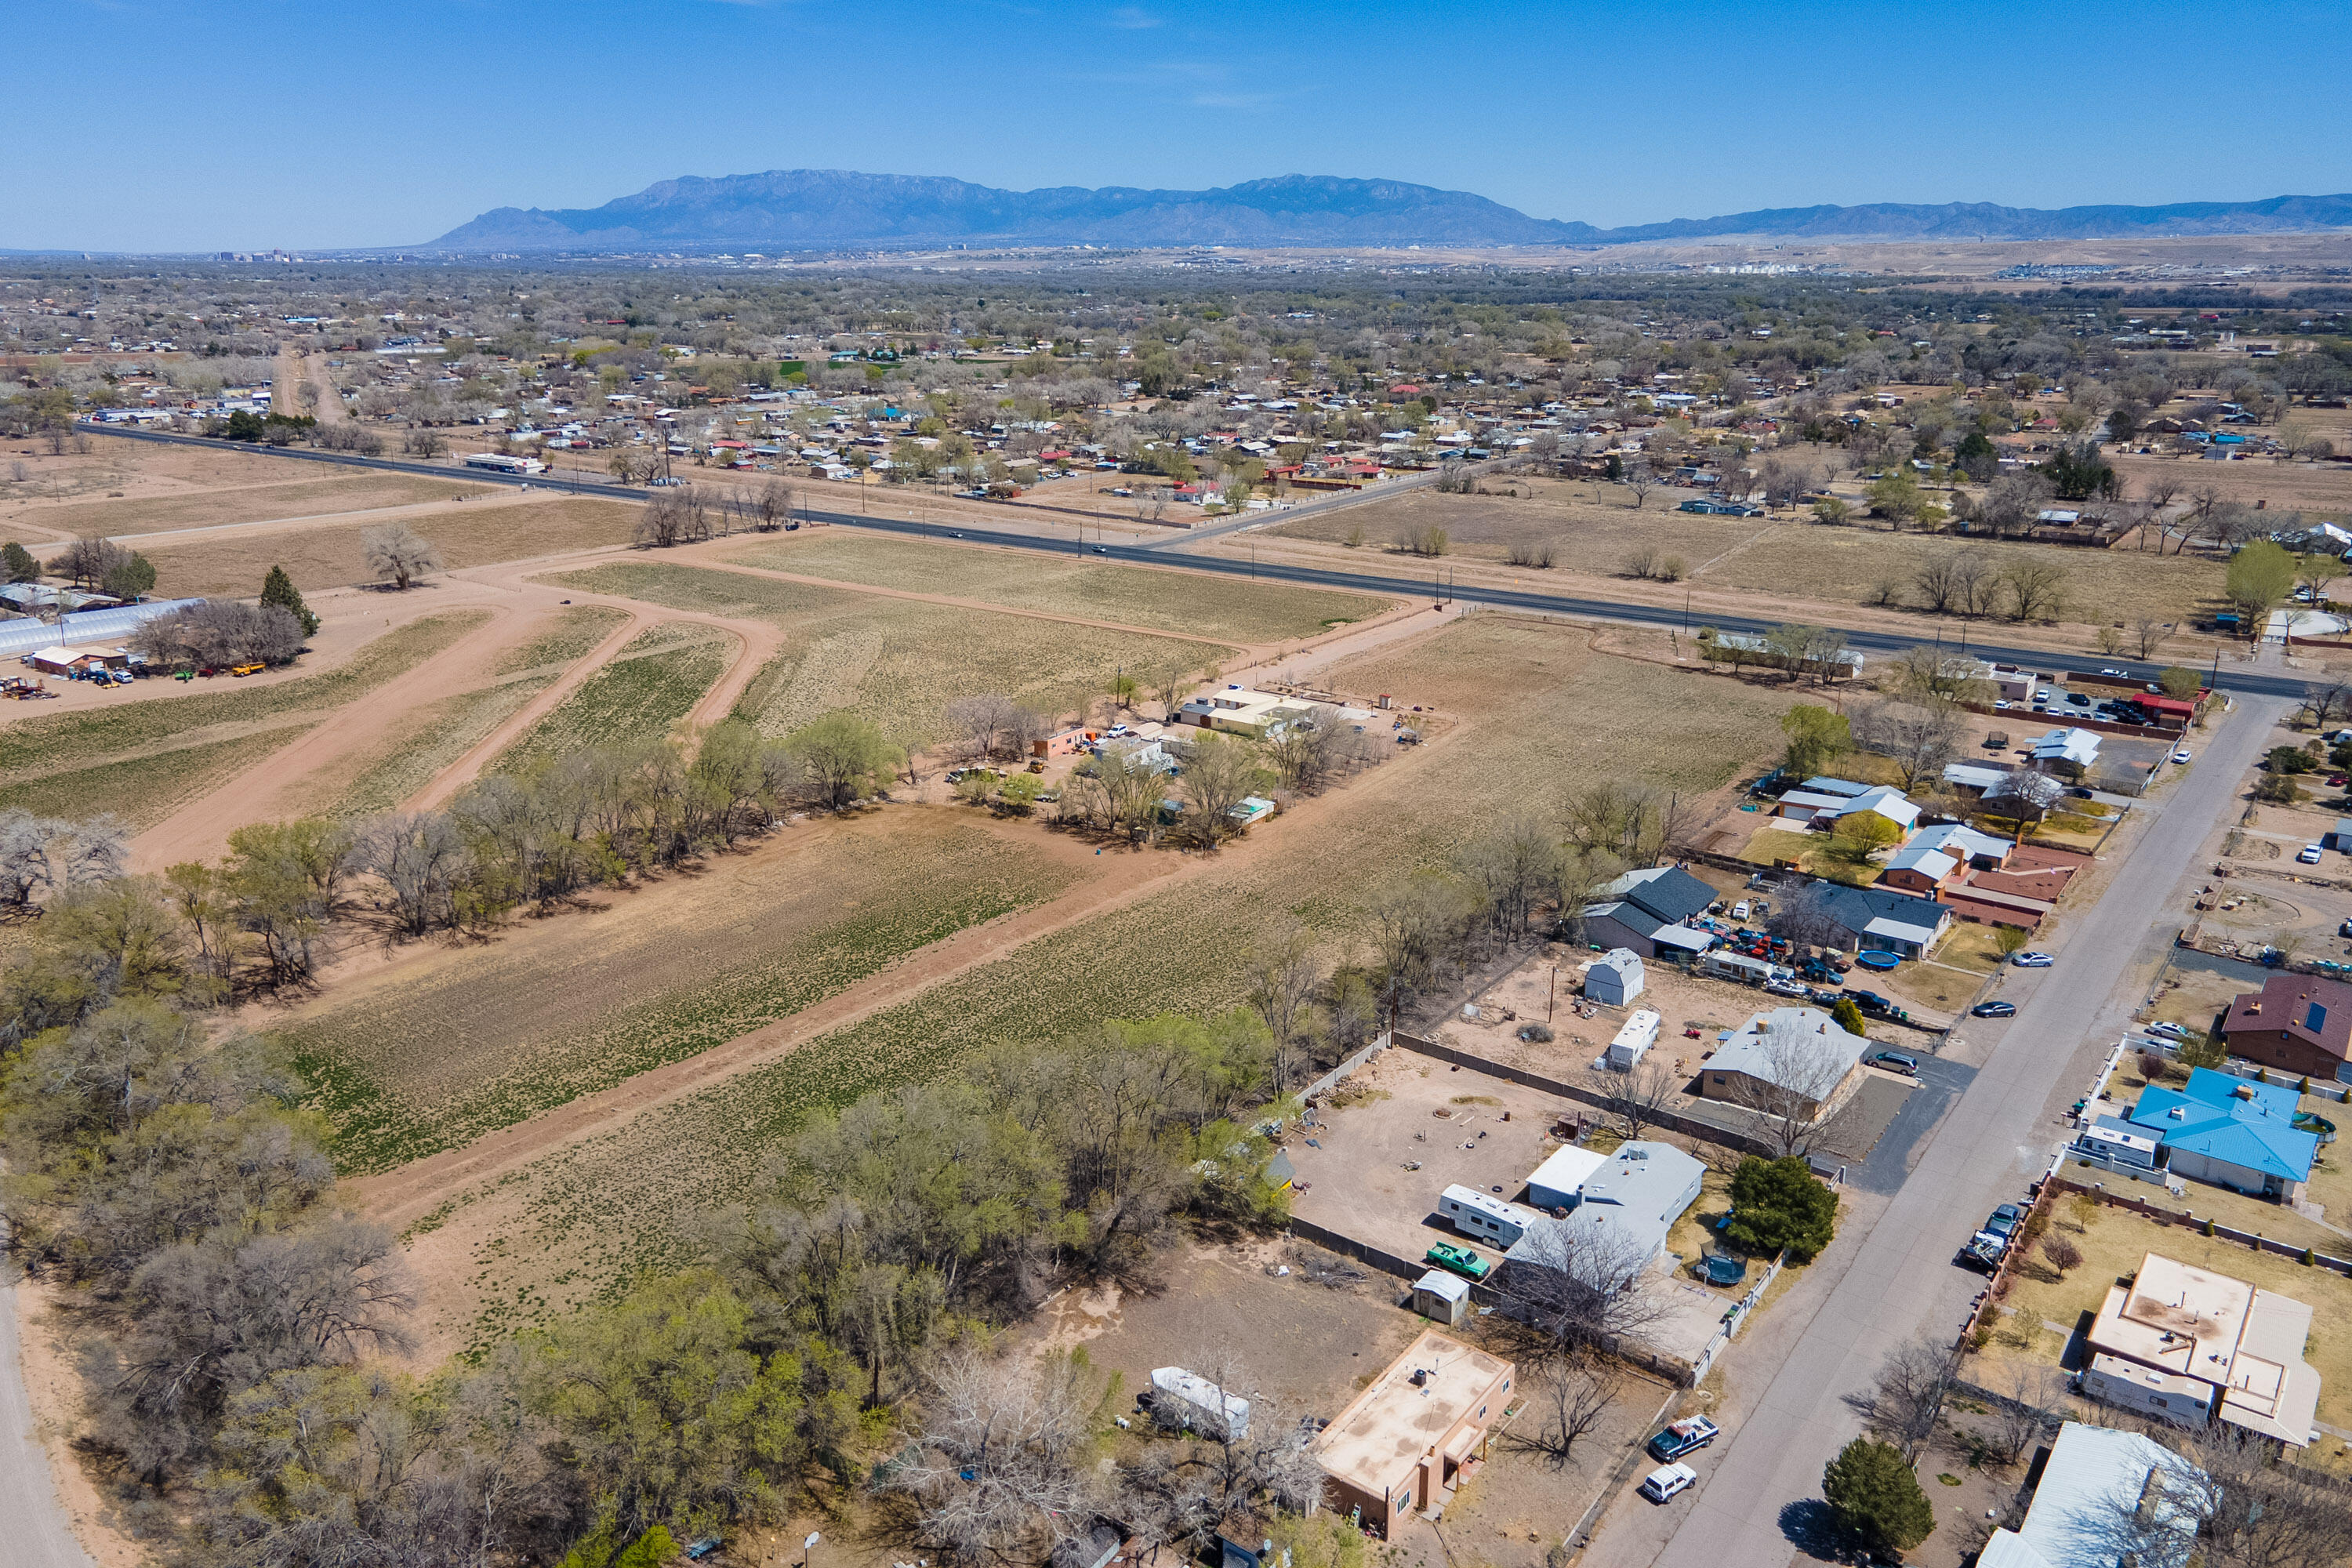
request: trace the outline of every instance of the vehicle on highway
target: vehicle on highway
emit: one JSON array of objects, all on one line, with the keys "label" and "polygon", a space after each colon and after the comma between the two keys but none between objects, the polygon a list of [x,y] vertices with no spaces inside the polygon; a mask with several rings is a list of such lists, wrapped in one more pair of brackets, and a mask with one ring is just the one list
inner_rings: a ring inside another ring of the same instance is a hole
[{"label": "vehicle on highway", "polygon": [[2298,864],[2317,865],[2321,863],[2324,852],[2323,846],[2317,843],[2311,843],[2304,847],[2296,858]]},{"label": "vehicle on highway", "polygon": [[1881,1051],[1865,1058],[1867,1064],[1906,1076],[1916,1076],[1919,1065],[1917,1058],[1906,1054],[1891,1051]]},{"label": "vehicle on highway", "polygon": [[2013,1004],[2004,1001],[1988,1001],[1978,1005],[1970,1010],[1973,1016],[1990,1018],[2003,1018],[2015,1016],[2017,1009]]},{"label": "vehicle on highway", "polygon": [[1098,545],[1092,547],[1092,552],[1098,554],[1108,554],[1108,550],[1106,546]]},{"label": "vehicle on highway", "polygon": [[2052,966],[2054,961],[2051,954],[2038,951],[2029,950],[2020,952],[2012,955],[2011,962],[2015,966],[2026,968],[2044,968]]},{"label": "vehicle on highway", "polygon": [[1470,1249],[1444,1243],[1439,1243],[1430,1247],[1424,1255],[1424,1262],[1457,1274],[1475,1281],[1481,1279],[1490,1271],[1491,1265]]},{"label": "vehicle on highway", "polygon": [[1705,1416],[1692,1416],[1671,1424],[1649,1440],[1646,1448],[1654,1458],[1670,1462],[1712,1443],[1720,1432],[1717,1425]]},{"label": "vehicle on highway", "polygon": [[2189,1037],[2189,1031],[2184,1026],[2171,1021],[2160,1020],[2145,1026],[2144,1032],[2151,1036],[2173,1041],[2181,1041]]},{"label": "vehicle on highway", "polygon": [[1695,1484],[1697,1479],[1696,1473],[1687,1466],[1675,1463],[1664,1466],[1650,1473],[1640,1484],[1637,1489],[1642,1496],[1655,1503],[1663,1504]]},{"label": "vehicle on highway", "polygon": [[2192,754],[2189,749],[2184,747],[2177,749],[2171,753],[2170,761],[2177,764],[2187,764],[2192,760]]}]

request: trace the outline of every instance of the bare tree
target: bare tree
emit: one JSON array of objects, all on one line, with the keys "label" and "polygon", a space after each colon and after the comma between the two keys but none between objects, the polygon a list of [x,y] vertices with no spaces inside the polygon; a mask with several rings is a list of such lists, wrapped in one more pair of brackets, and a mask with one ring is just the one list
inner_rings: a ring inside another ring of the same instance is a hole
[{"label": "bare tree", "polygon": [[1300,1065],[1313,1019],[1312,1004],[1322,984],[1312,938],[1303,931],[1293,931],[1279,942],[1251,952],[1245,968],[1250,1005],[1259,1013],[1273,1037],[1272,1086],[1276,1095],[1286,1093]]},{"label": "bare tree", "polygon": [[2009,1363],[2001,1386],[1995,1390],[2003,1397],[1992,1406],[1993,1420],[1990,1436],[1995,1457],[2004,1465],[2014,1466],[2021,1462],[2061,1418],[2065,1385],[2063,1373],[2049,1364],[2020,1361]]},{"label": "bare tree", "polygon": [[1902,1447],[1907,1458],[1914,1457],[1933,1435],[1947,1396],[1958,1373],[1958,1359],[1956,1348],[1922,1339],[1905,1345],[1889,1353],[1866,1394],[1857,1401],[1864,1416],[1884,1439]]},{"label": "bare tree", "polygon": [[1661,1123],[1661,1113],[1671,1108],[1681,1087],[1676,1076],[1652,1050],[1644,1054],[1630,1070],[1620,1071],[1603,1068],[1590,1074],[1591,1085],[1604,1098],[1604,1107],[1620,1136],[1628,1142],[1640,1140],[1649,1129]]},{"label": "bare tree", "polygon": [[1926,705],[1875,700],[1856,705],[1850,720],[1854,742],[1863,749],[1889,758],[1901,773],[1904,790],[1915,790],[1923,779],[1939,778],[1945,766],[1960,754],[1966,730],[1955,707],[1942,703]]},{"label": "bare tree", "polygon": [[1915,573],[1914,584],[1918,590],[1925,607],[1937,614],[1948,613],[1962,595],[1960,575],[1958,564],[1959,552],[1943,552],[1924,558]]},{"label": "bare tree", "polygon": [[950,735],[962,753],[974,760],[995,755],[1007,741],[1019,709],[1012,698],[996,692],[957,699],[946,705],[943,715]]},{"label": "bare tree", "polygon": [[2306,1479],[2299,1466],[2280,1462],[2276,1441],[2222,1420],[2189,1431],[2158,1426],[2106,1411],[2105,1424],[2135,1426],[2179,1461],[2158,1464],[2141,1488],[2087,1503],[2066,1522],[2079,1560],[2174,1563],[2198,1558],[2215,1568],[2335,1568],[2352,1558],[2352,1510],[2345,1508],[2342,1494],[2318,1478]]},{"label": "bare tree", "polygon": [[1264,773],[1252,749],[1244,743],[1204,734],[1191,746],[1179,781],[1187,806],[1186,827],[1203,842],[1215,843],[1235,830],[1231,813],[1263,783]]},{"label": "bare tree", "polygon": [[2054,619],[2063,605],[2067,577],[2063,570],[2052,562],[2032,558],[2012,561],[2000,575],[2011,595],[2013,616],[2019,621]]},{"label": "bare tree", "polygon": [[1496,931],[1506,941],[1516,941],[1529,931],[1538,904],[1558,883],[1560,849],[1556,837],[1531,819],[1519,818],[1496,825],[1470,845],[1462,858],[1462,872],[1485,893]]},{"label": "bare tree", "polygon": [[790,521],[795,505],[795,493],[791,486],[781,480],[772,479],[760,489],[753,504],[757,525],[761,531],[774,531]]},{"label": "bare tree", "polygon": [[1194,1426],[1188,1437],[1154,1443],[1119,1471],[1118,1515],[1148,1545],[1206,1545],[1234,1520],[1256,1516],[1267,1507],[1302,1513],[1323,1495],[1324,1476],[1312,1450],[1313,1425],[1276,1392],[1263,1387],[1229,1350],[1194,1354],[1186,1363],[1213,1389],[1213,1398],[1243,1398],[1249,1405],[1246,1421],[1227,1420]]},{"label": "bare tree", "polygon": [[2152,658],[2156,651],[2173,634],[2174,624],[2144,616],[2135,619],[2131,626],[2138,658],[2145,660]]},{"label": "bare tree", "polygon": [[400,521],[369,528],[362,531],[362,545],[367,568],[379,580],[390,579],[397,590],[405,591],[425,573],[441,569],[444,562],[436,547]]},{"label": "bare tree", "polygon": [[945,1557],[962,1563],[1013,1557],[1043,1562],[1054,1545],[1089,1521],[1094,1489],[1091,1468],[1099,1400],[1087,1384],[1080,1361],[1049,1356],[1041,1367],[1013,1356],[993,1361],[968,1349],[944,1364],[914,1437],[919,1458],[899,1468],[885,1484],[915,1499],[917,1532]]},{"label": "bare tree", "polygon": [[1623,471],[1623,483],[1633,497],[1635,509],[1640,510],[1645,502],[1648,495],[1657,488],[1658,480],[1646,461],[1636,461]]},{"label": "bare tree", "polygon": [[1951,563],[1955,590],[1955,603],[1963,613],[1971,616],[1986,616],[1993,611],[2003,578],[1991,556],[1980,549],[1964,549],[1955,553]]},{"label": "bare tree", "polygon": [[1650,1260],[1636,1239],[1620,1230],[1601,1227],[1591,1215],[1573,1214],[1567,1220],[1545,1219],[1525,1233],[1501,1273],[1499,1287],[1508,1313],[1534,1335],[1543,1359],[1564,1358],[1573,1352],[1613,1352],[1625,1346],[1644,1342],[1668,1310],[1660,1298],[1643,1288]]},{"label": "bare tree", "polygon": [[470,860],[457,822],[443,812],[411,814],[391,814],[362,823],[354,834],[352,856],[354,866],[381,879],[392,894],[394,916],[401,933],[417,938],[435,929],[457,924],[455,899]]},{"label": "bare tree", "polygon": [[1612,1363],[1602,1357],[1576,1354],[1534,1373],[1529,1400],[1538,1421],[1532,1435],[1515,1429],[1513,1441],[1549,1459],[1555,1470],[1569,1464],[1575,1442],[1600,1427],[1617,1401],[1623,1385]]},{"label": "bare tree", "polygon": [[1688,828],[1677,797],[1651,787],[1601,780],[1572,793],[1564,807],[1565,835],[1570,843],[1584,850],[1607,852],[1633,866],[1652,865],[1665,849],[1681,842]]}]

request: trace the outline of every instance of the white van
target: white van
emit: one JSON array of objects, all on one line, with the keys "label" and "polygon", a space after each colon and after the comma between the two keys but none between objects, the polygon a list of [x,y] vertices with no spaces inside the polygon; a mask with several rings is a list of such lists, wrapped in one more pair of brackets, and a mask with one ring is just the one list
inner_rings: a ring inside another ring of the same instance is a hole
[{"label": "white van", "polygon": [[1650,1472],[1637,1489],[1640,1494],[1655,1503],[1665,1503],[1680,1492],[1695,1484],[1697,1478],[1696,1471],[1686,1465],[1673,1462]]},{"label": "white van", "polygon": [[1734,921],[1744,922],[1748,920],[1750,913],[1750,904],[1747,900],[1741,900],[1735,904],[1731,912]]}]

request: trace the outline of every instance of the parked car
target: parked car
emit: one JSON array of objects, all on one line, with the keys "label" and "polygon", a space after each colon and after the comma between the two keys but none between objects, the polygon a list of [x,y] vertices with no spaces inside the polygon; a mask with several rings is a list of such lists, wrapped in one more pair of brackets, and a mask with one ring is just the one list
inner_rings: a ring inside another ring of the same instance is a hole
[{"label": "parked car", "polygon": [[1864,1058],[1869,1065],[1908,1076],[1916,1076],[1919,1065],[1917,1058],[1906,1054],[1891,1051],[1880,1051]]},{"label": "parked car", "polygon": [[2004,1203],[1996,1207],[1982,1228],[1986,1231],[2001,1237],[2005,1242],[2011,1238],[2024,1217],[2023,1211],[2014,1205]]},{"label": "parked car", "polygon": [[2016,966],[2025,968],[2044,968],[2052,966],[2054,961],[2051,954],[2038,951],[2027,950],[2012,954],[2011,963]]},{"label": "parked car", "polygon": [[1731,918],[1736,921],[1745,922],[1750,916],[1750,905],[1747,900],[1739,900],[1734,906],[1731,911]]},{"label": "parked car", "polygon": [[2323,857],[2323,846],[2316,842],[2305,845],[2296,857],[2298,864],[2317,865],[2321,863]]},{"label": "parked car", "polygon": [[2004,1001],[1988,1001],[1978,1005],[1970,1010],[1973,1016],[1989,1018],[2004,1018],[2015,1016],[2017,1009],[2013,1004]]},{"label": "parked car", "polygon": [[[2177,1042],[2188,1039],[2189,1032],[2184,1026],[2175,1022],[2161,1020],[2144,1026],[2144,1032],[2154,1037]],[[2352,925],[2352,921],[2347,921],[2347,925]]]},{"label": "parked car", "polygon": [[1444,1243],[1439,1243],[1431,1247],[1424,1255],[1424,1262],[1457,1274],[1475,1281],[1483,1279],[1492,1266],[1468,1248]]},{"label": "parked car", "polygon": [[1653,1437],[1645,1447],[1654,1458],[1670,1462],[1712,1443],[1718,1435],[1719,1430],[1716,1424],[1705,1416],[1693,1416],[1673,1423]]},{"label": "parked car", "polygon": [[1811,1000],[1812,993],[1808,986],[1795,981],[1774,978],[1767,981],[1762,988],[1767,994],[1801,1000]]},{"label": "parked car", "polygon": [[1697,1479],[1696,1472],[1685,1465],[1675,1463],[1664,1466],[1650,1473],[1640,1484],[1637,1489],[1642,1496],[1655,1503],[1664,1504],[1679,1493],[1694,1485]]},{"label": "parked car", "polygon": [[1882,1016],[1893,1010],[1893,1005],[1886,998],[1867,990],[1849,989],[1843,994],[1854,1002],[1865,1015]]},{"label": "parked car", "polygon": [[2177,764],[2187,764],[2192,760],[2192,754],[2189,749],[2184,747],[2176,749],[2171,754],[2170,761]]}]

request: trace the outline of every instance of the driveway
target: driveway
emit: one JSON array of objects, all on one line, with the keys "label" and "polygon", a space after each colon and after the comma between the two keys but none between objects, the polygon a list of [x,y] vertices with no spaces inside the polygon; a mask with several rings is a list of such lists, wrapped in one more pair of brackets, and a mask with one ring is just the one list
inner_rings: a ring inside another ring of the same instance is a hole
[{"label": "driveway", "polygon": [[1614,1568],[1647,1568],[1652,1563],[1764,1565],[1790,1563],[1804,1537],[1825,1465],[1861,1427],[1846,1399],[1868,1386],[1887,1353],[1923,1333],[1942,1342],[1956,1337],[1983,1281],[1954,1266],[1955,1252],[1994,1203],[2019,1197],[2061,1133],[2056,1114],[2127,1024],[2141,976],[2185,920],[2178,894],[2284,706],[2272,700],[2242,700],[2159,819],[2150,822],[2103,899],[2067,923],[2053,968],[2012,975],[2003,994],[2019,1005],[1972,1079],[1950,1080],[1958,1099],[1938,1124],[1907,1137],[1902,1124],[1916,1104],[1923,1120],[1935,1114],[1927,1092],[1914,1095],[1873,1158],[1893,1162],[1916,1145],[1916,1163],[1883,1207],[1862,1202],[1818,1269],[1834,1269],[1801,1333],[1785,1342],[1777,1366],[1729,1358],[1735,1386],[1725,1406],[1737,1427],[1702,1469],[1696,1494],[1664,1510],[1621,1500],[1609,1511],[1584,1561]]}]

